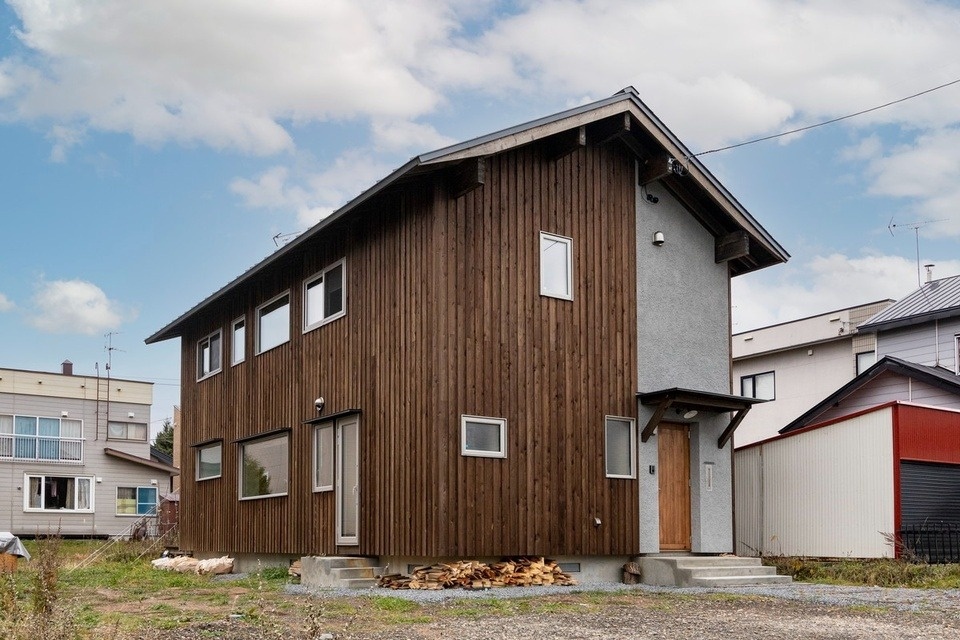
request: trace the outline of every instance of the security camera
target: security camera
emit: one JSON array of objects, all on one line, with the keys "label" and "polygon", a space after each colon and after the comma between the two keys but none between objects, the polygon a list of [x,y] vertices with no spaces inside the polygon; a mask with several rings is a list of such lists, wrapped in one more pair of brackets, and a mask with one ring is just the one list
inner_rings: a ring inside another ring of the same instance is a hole
[{"label": "security camera", "polygon": [[323,412],[325,401],[323,397],[318,397],[315,401],[315,407],[318,414]]}]

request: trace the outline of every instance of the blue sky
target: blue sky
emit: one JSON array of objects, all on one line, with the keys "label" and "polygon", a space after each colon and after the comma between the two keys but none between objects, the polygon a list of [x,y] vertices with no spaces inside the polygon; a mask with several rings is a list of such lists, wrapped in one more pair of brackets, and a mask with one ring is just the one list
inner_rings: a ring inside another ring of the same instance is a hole
[{"label": "blue sky", "polygon": [[[179,344],[143,345],[149,335],[275,249],[273,235],[300,232],[416,154],[604,97],[630,84],[691,150],[700,151],[834,118],[960,78],[960,4],[914,0],[732,0],[722,3],[688,0],[616,2],[610,0],[436,1],[279,0],[275,2],[118,0],[7,0],[0,10],[0,367],[56,371],[66,357],[85,375],[107,360],[105,333],[114,332],[113,376],[155,381],[154,428],[178,403]],[[960,84],[901,104],[798,135],[702,157],[709,168],[793,256],[789,264],[734,280],[734,331],[889,297],[899,298],[917,286],[915,222],[919,222],[920,261],[936,263],[935,277],[960,274]]]}]

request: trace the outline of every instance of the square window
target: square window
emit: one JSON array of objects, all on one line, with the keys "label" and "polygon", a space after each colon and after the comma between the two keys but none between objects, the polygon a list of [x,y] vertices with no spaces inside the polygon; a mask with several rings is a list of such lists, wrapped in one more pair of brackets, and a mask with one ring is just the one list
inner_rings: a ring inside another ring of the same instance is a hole
[{"label": "square window", "polygon": [[240,364],[245,358],[246,335],[245,330],[245,318],[239,318],[232,323],[231,360],[232,365]]},{"label": "square window", "polygon": [[221,333],[218,329],[217,331],[209,335],[198,341],[197,352],[197,381],[221,371]]},{"label": "square window", "polygon": [[245,442],[240,445],[240,499],[246,499],[273,496],[286,495],[288,490],[289,447],[288,445],[289,437],[285,434]]},{"label": "square window", "polygon": [[332,491],[334,487],[334,425],[328,423],[316,427],[314,433],[314,484],[313,488],[314,492],[327,491]]},{"label": "square window", "polygon": [[547,233],[540,232],[540,257],[541,295],[563,299],[572,300],[573,296],[572,287],[572,239]]},{"label": "square window", "polygon": [[480,417],[463,415],[461,419],[461,427],[462,455],[467,456],[506,458],[506,420],[501,418]]},{"label": "square window", "polygon": [[765,400],[775,400],[775,375],[773,371],[764,373],[745,376],[741,377],[741,396]]},{"label": "square window", "polygon": [[222,471],[222,442],[198,447],[197,451],[196,474],[197,480],[203,480],[221,477]]},{"label": "square window", "polygon": [[155,514],[158,501],[158,491],[156,487],[117,487],[116,511],[116,515],[121,515],[138,516]]},{"label": "square window", "polygon": [[310,330],[337,318],[345,316],[345,260],[341,260],[304,282],[304,331]]},{"label": "square window", "polygon": [[256,317],[257,321],[256,342],[257,354],[262,353],[288,341],[290,336],[290,301],[289,292],[286,292],[269,301],[257,309]]},{"label": "square window", "polygon": [[636,470],[635,421],[630,418],[607,416],[605,420],[605,446],[606,476],[613,478],[636,478]]}]

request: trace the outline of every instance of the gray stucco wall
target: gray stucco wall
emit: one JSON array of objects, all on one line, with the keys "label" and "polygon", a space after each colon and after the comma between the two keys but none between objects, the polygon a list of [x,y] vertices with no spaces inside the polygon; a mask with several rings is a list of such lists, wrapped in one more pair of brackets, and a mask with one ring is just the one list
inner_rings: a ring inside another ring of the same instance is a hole
[{"label": "gray stucco wall", "polygon": [[[727,265],[714,263],[714,237],[658,184],[654,183],[645,189],[660,200],[652,205],[639,187],[637,197],[638,377],[640,393],[676,387],[726,394],[730,393],[730,324],[729,275]],[[717,553],[733,551],[732,478],[731,443],[722,450],[717,447],[718,437],[729,420],[729,415],[701,412],[691,424],[691,547],[694,552]],[[658,464],[657,439],[656,435],[639,445],[640,475],[640,546],[643,553],[659,552],[659,494],[656,474],[649,474],[649,466]],[[652,407],[639,406],[639,426],[642,430],[654,411]],[[706,490],[705,463],[713,465],[713,490]],[[658,247],[651,243],[656,231],[664,233],[664,244]],[[686,422],[672,412],[666,419],[675,422]]]}]

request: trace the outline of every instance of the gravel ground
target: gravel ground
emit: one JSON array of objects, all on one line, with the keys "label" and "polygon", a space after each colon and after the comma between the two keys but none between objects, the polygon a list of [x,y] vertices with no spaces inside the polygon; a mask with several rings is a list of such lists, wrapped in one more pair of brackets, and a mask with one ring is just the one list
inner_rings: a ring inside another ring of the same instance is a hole
[{"label": "gravel ground", "polygon": [[[727,639],[769,640],[787,638],[835,639],[920,638],[935,640],[960,638],[960,590],[893,589],[797,583],[762,587],[698,588],[675,588],[605,583],[566,587],[508,588],[485,591],[389,591],[373,589],[362,592],[368,596],[388,595],[424,603],[443,603],[454,599],[493,598],[497,599],[570,594],[579,591],[635,592],[638,598],[581,613],[565,608],[562,612],[527,614],[503,617],[487,616],[475,619],[442,619],[434,622],[371,633],[335,633],[336,638],[374,639],[389,638],[525,639],[535,637],[590,640],[604,638],[643,639],[688,638],[700,640]],[[316,597],[341,597],[345,592],[326,590],[312,593]],[[291,591],[304,591],[299,587],[290,587]]]},{"label": "gravel ground", "polygon": [[[505,588],[482,591],[453,590],[423,591],[372,589],[360,591],[330,590],[311,591],[299,585],[287,585],[287,595],[321,599],[350,598],[353,603],[378,596],[401,598],[424,604],[425,621],[411,620],[364,630],[341,619],[322,631],[337,640],[424,639],[488,640],[526,640],[533,638],[596,640],[611,638],[630,640],[676,639],[717,640],[780,640],[787,637],[820,640],[902,639],[955,640],[960,637],[960,590],[893,589],[796,583],[788,585],[711,589],[591,584],[572,587]],[[195,640],[218,638],[241,640],[283,640],[306,635],[281,629],[270,629],[240,620],[199,624],[137,637],[152,640]],[[475,599],[531,598],[544,598],[544,607],[531,606],[532,611],[501,615],[493,608],[479,608],[471,615],[461,601]],[[625,597],[592,598],[579,592],[617,591]]]}]

